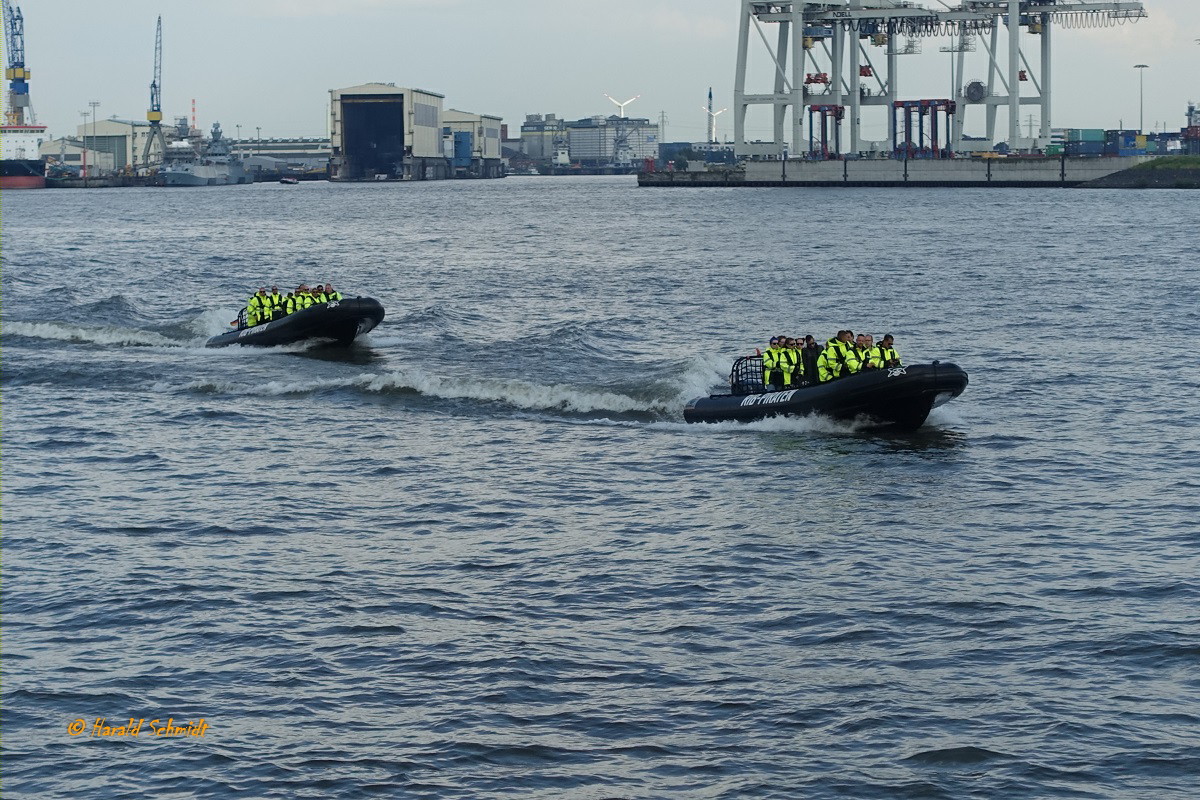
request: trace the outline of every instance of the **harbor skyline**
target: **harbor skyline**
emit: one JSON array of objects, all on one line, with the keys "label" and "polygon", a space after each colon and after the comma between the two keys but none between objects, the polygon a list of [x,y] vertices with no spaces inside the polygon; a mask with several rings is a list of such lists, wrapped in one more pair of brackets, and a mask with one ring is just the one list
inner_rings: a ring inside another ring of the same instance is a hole
[{"label": "harbor skyline", "polygon": [[[470,17],[448,15],[442,5],[425,0],[355,0],[335,6],[317,2],[236,4],[222,0],[199,7],[132,0],[118,18],[80,0],[62,0],[48,19],[46,7],[26,3],[27,58],[32,74],[32,98],[39,119],[55,136],[74,131],[90,101],[99,101],[98,118],[144,119],[153,64],[154,19],[164,14],[163,116],[191,116],[193,98],[200,128],[219,120],[231,135],[240,128],[241,138],[327,135],[329,89],[369,81],[389,81],[443,93],[447,105],[502,116],[513,137],[526,114],[551,112],[570,119],[617,112],[603,94],[624,98],[641,95],[626,113],[656,121],[666,114],[666,139],[698,141],[707,137],[703,101],[710,85],[720,107],[732,102],[738,7],[732,0],[615,0],[603,15],[563,14],[560,6],[538,0],[466,4]],[[1138,64],[1147,64],[1144,95],[1146,130],[1178,126],[1186,102],[1200,94],[1193,76],[1200,72],[1200,8],[1183,0],[1147,0],[1148,20],[1106,29],[1061,30],[1056,37],[1055,126],[1129,127],[1138,123],[1140,96]],[[950,39],[927,39],[924,53],[908,57],[903,90],[914,97],[946,96],[950,91],[949,56],[937,50]],[[883,116],[863,121],[866,136],[883,139]],[[747,133],[767,138],[770,125],[755,119]],[[732,136],[732,119],[718,120],[718,138]],[[84,37],[62,37],[64,19]],[[969,64],[964,79],[986,71],[984,64]]]}]

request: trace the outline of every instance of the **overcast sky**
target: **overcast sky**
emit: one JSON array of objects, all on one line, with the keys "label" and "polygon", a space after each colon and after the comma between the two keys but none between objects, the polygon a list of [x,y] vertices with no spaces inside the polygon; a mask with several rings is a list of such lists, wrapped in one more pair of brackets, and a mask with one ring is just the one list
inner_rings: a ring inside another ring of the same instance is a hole
[{"label": "overcast sky", "polygon": [[[703,140],[705,132],[704,102],[712,85],[717,109],[731,105],[740,3],[736,0],[454,0],[123,0],[119,4],[82,0],[16,0],[25,15],[27,66],[32,70],[31,92],[38,119],[56,135],[73,132],[90,100],[101,101],[97,116],[145,119],[152,73],[155,18],[163,15],[163,109],[166,120],[189,113],[194,97],[201,128],[219,120],[228,134],[274,136],[327,135],[329,90],[377,80],[444,93],[445,107],[503,116],[514,136],[527,113],[554,113],[570,119],[616,112],[605,91],[622,100],[640,94],[627,114],[655,119],[667,114],[667,140]],[[1053,89],[1054,127],[1137,127],[1139,91],[1136,63],[1146,63],[1145,126],[1181,127],[1188,99],[1200,100],[1200,2],[1196,0],[1144,0],[1151,18],[1137,24],[1098,30],[1056,30]],[[923,54],[902,58],[904,97],[947,97],[950,91],[949,55],[937,51],[949,40],[926,39]],[[864,136],[883,140],[886,129],[885,111],[864,110]],[[986,57],[982,48],[969,56],[965,79],[986,78]],[[750,91],[770,91],[770,76],[760,57]],[[765,118],[751,120],[750,138],[770,138]],[[731,111],[718,117],[720,138],[732,137]],[[982,133],[981,111],[967,118],[967,133]],[[1037,38],[1030,37],[1028,59],[1037,64]],[[766,53],[755,36],[751,53]]]}]

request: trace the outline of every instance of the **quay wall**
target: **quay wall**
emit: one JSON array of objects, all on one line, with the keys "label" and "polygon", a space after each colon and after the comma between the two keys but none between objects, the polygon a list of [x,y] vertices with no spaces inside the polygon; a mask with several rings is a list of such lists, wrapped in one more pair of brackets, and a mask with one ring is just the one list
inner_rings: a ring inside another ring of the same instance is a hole
[{"label": "quay wall", "polygon": [[1107,158],[1043,159],[997,158],[986,159],[904,160],[883,159],[874,160],[818,161],[798,160],[748,161],[740,168],[715,168],[706,172],[657,172],[639,174],[639,186],[805,186],[816,187],[857,186],[897,187],[912,186],[987,187],[1077,187],[1133,168],[1144,162],[1155,160],[1153,156]]}]

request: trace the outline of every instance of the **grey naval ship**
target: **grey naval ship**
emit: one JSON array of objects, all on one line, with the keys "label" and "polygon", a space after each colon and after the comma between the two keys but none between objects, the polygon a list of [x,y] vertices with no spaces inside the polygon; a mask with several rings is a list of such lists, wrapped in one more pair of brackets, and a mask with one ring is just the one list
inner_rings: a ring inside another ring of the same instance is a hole
[{"label": "grey naval ship", "polygon": [[175,142],[168,146],[159,176],[165,186],[203,186],[237,184],[251,184],[254,178],[244,167],[241,159],[232,154],[229,141],[223,137],[219,123],[213,123],[211,138],[201,153],[197,154],[186,141]]}]

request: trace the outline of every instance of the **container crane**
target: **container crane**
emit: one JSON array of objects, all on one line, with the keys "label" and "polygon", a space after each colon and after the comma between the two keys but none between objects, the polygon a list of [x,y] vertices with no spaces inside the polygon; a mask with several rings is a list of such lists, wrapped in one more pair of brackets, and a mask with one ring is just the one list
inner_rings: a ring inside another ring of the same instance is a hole
[{"label": "container crane", "polygon": [[[741,16],[734,86],[735,153],[740,157],[782,158],[788,151],[785,121],[791,111],[791,144],[801,142],[802,108],[820,95],[821,104],[846,105],[851,153],[862,150],[861,115],[863,107],[896,108],[906,100],[900,95],[898,56],[919,53],[922,38],[952,37],[955,58],[953,97],[949,98],[957,106],[951,138],[956,151],[962,142],[964,111],[971,105],[985,110],[988,141],[996,142],[996,112],[1008,109],[1008,145],[1018,146],[1021,105],[1041,106],[1041,130],[1038,139],[1048,142],[1051,137],[1052,34],[1058,29],[1112,27],[1148,17],[1143,0],[957,0],[936,0],[942,8],[928,8],[912,0],[741,0]],[[773,66],[774,86],[755,92],[747,92],[747,65],[753,32],[760,38]],[[768,106],[773,114],[773,138],[769,141],[747,140],[746,122],[749,106]],[[963,81],[966,55],[977,40],[987,52],[987,81]],[[1036,35],[1041,56],[1038,70],[1031,68],[1024,48]],[[766,30],[770,24],[777,28],[775,44],[770,41]],[[894,110],[889,125],[889,137],[896,140]],[[871,57],[871,46],[882,48],[876,64]],[[901,36],[910,42],[901,48],[897,43]]]},{"label": "container crane", "polygon": [[161,90],[162,34],[161,15],[157,18],[154,73],[152,82],[150,86],[150,107],[147,113],[147,119],[150,125],[143,154],[143,163],[150,164],[150,153],[154,142],[158,142],[159,147],[160,159],[165,156],[166,150],[165,138],[162,129]]},{"label": "container crane", "polygon": [[13,5],[7,0],[3,0],[5,43],[8,56],[5,74],[6,80],[10,81],[7,104],[5,124],[12,126],[22,126],[37,125],[30,99],[28,81],[31,74],[25,65],[24,30],[23,16],[19,8]]}]

